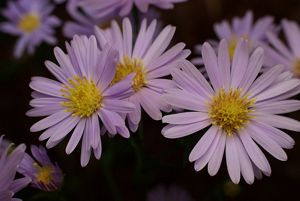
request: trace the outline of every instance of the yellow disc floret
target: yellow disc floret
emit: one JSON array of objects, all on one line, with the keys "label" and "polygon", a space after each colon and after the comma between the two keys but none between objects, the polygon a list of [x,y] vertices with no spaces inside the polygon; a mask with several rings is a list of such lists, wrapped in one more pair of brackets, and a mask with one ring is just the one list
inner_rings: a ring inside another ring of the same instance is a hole
[{"label": "yellow disc floret", "polygon": [[49,185],[52,181],[52,174],[54,173],[54,169],[53,167],[49,165],[50,166],[40,166],[39,164],[35,163],[33,164],[37,171],[36,176],[35,174],[36,180],[38,183],[42,183],[44,185]]},{"label": "yellow disc floret", "polygon": [[73,79],[69,79],[69,85],[64,85],[64,87],[60,90],[63,92],[62,96],[67,99],[69,100],[61,103],[61,105],[67,108],[66,111],[72,113],[73,116],[78,116],[82,118],[89,117],[101,107],[103,97],[102,96],[99,90],[93,80],[88,80],[86,77],[80,78],[76,75]]},{"label": "yellow disc floret", "polygon": [[41,21],[40,23],[40,18],[37,14],[33,13],[29,13],[21,17],[20,22],[19,20],[18,26],[23,32],[27,33],[31,33],[40,27]]},{"label": "yellow disc floret", "polygon": [[127,56],[126,56],[118,63],[115,76],[113,80],[112,79],[112,84],[114,84],[122,80],[127,76],[132,73],[135,73],[135,76],[132,83],[132,87],[136,92],[140,90],[146,83],[146,75],[142,60],[140,59],[131,58]]},{"label": "yellow disc floret", "polygon": [[254,105],[255,99],[250,99],[246,96],[242,97],[240,89],[230,89],[227,93],[224,89],[220,89],[212,99],[209,108],[209,116],[211,119],[213,125],[216,125],[223,129],[228,135],[232,135],[234,132],[239,130],[245,126],[252,117],[251,114],[254,110],[250,108]]}]

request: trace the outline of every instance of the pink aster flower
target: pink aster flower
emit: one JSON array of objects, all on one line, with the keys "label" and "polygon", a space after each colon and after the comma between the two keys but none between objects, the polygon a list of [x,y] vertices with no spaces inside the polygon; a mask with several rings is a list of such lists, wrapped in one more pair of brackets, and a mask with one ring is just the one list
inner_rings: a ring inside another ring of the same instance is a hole
[{"label": "pink aster flower", "polygon": [[157,7],[161,9],[170,9],[174,8],[174,4],[186,1],[188,0],[109,0],[111,1],[103,0],[86,0],[81,2],[81,6],[83,10],[91,16],[93,16],[96,18],[101,18],[110,14],[116,12],[121,16],[123,17],[128,15],[131,11],[134,5],[135,6],[137,7],[140,12],[146,13],[148,10],[150,5],[156,6]]},{"label": "pink aster flower", "polygon": [[147,201],[194,201],[194,200],[186,190],[180,187],[173,185],[168,187],[164,186],[158,186],[151,190],[147,195]]},{"label": "pink aster flower", "polygon": [[17,0],[13,1],[9,1],[6,9],[2,10],[2,14],[8,19],[8,22],[4,22],[0,24],[0,30],[9,34],[14,35],[19,37],[13,54],[17,57],[21,57],[26,49],[29,54],[33,54],[35,52],[35,48],[43,42],[53,45],[57,42],[55,37],[53,36],[55,32],[54,28],[60,25],[60,21],[57,17],[50,15],[54,8],[55,7],[46,0],[41,1],[39,0]]},{"label": "pink aster flower", "polygon": [[110,134],[114,135],[118,133],[124,137],[129,138],[129,132],[121,115],[133,111],[134,105],[126,101],[120,99],[126,98],[132,94],[131,84],[133,75],[128,76],[121,82],[111,86],[111,82],[114,77],[116,70],[116,64],[118,53],[108,45],[100,51],[95,37],[75,36],[71,43],[66,43],[67,55],[58,47],[54,48],[54,53],[59,65],[59,66],[50,61],[46,61],[45,65],[52,74],[56,77],[58,81],[53,80],[41,77],[33,77],[31,81],[30,86],[34,91],[32,95],[34,99],[29,104],[34,108],[27,112],[27,116],[48,116],[32,126],[30,130],[34,132],[45,130],[39,139],[42,140],[48,139],[47,148],[55,147],[61,141],[74,129],[66,148],[66,153],[69,154],[73,151],[82,138],[81,157],[81,165],[86,166],[90,158],[92,149],[97,160],[101,155],[101,141],[100,134],[102,129],[107,130]]},{"label": "pink aster flower", "polygon": [[[0,149],[0,200],[3,201],[16,201],[20,199],[13,198],[14,194],[25,187],[30,183],[31,179],[27,177],[22,178],[18,179],[15,179],[16,172],[18,167],[22,160],[25,153],[26,146],[23,144],[20,145],[15,148],[12,148],[13,144],[10,144],[3,149]],[[0,139],[0,146],[3,142],[3,136],[1,136]],[[6,141],[4,145],[7,145]]]},{"label": "pink aster flower", "polygon": [[272,67],[275,63],[279,63],[284,65],[288,71],[293,72],[294,76],[299,78],[300,76],[300,31],[299,26],[295,21],[282,20],[282,27],[287,43],[287,45],[284,44],[277,35],[271,32],[268,32],[267,35],[269,42],[272,47],[264,46],[266,57],[264,64],[268,67]]},{"label": "pink aster flower", "polygon": [[190,54],[190,50],[184,50],[185,44],[183,43],[179,43],[166,51],[175,32],[175,27],[169,25],[166,27],[155,37],[156,26],[157,24],[156,20],[152,21],[149,27],[144,19],[136,39],[133,39],[132,26],[128,18],[124,18],[122,26],[122,31],[115,21],[113,21],[110,29],[104,30],[96,27],[96,35],[101,48],[102,48],[108,43],[113,44],[115,49],[118,50],[119,54],[116,73],[111,83],[117,83],[125,78],[128,74],[135,73],[135,76],[132,82],[132,87],[134,90],[134,94],[129,97],[129,101],[134,104],[136,108],[134,112],[128,114],[128,119],[129,125],[132,131],[136,130],[141,118],[141,106],[151,118],[155,120],[160,120],[162,116],[161,110],[167,112],[171,110],[171,108],[166,102],[161,99],[161,96],[164,92],[164,90],[173,86],[173,82],[170,80],[161,78],[170,74],[170,69],[174,66],[177,61],[183,60]]},{"label": "pink aster flower", "polygon": [[244,177],[245,181],[250,184],[254,182],[254,177],[261,177],[261,173],[271,175],[271,168],[265,156],[259,147],[260,146],[276,158],[282,161],[288,160],[283,148],[289,149],[293,147],[294,143],[293,139],[280,129],[300,131],[300,122],[280,115],[286,113],[298,110],[300,106],[300,101],[287,99],[299,93],[300,80],[291,78],[289,72],[284,72],[284,66],[277,65],[258,77],[263,61],[263,48],[256,48],[249,58],[247,41],[242,39],[238,43],[231,63],[228,48],[227,40],[222,40],[219,46],[217,55],[212,47],[206,42],[202,48],[202,55],[204,63],[211,85],[195,67],[190,62],[181,62],[181,69],[173,70],[172,77],[179,89],[170,89],[164,97],[172,105],[189,111],[163,117],[162,121],[170,124],[163,128],[162,133],[166,138],[179,138],[192,134],[205,128],[209,127],[190,153],[189,160],[195,163],[195,170],[199,171],[208,165],[208,171],[210,175],[215,175],[219,170],[223,156],[225,153],[227,167],[231,180],[235,183],[240,182],[240,174]]},{"label": "pink aster flower", "polygon": [[[232,58],[239,39],[240,38],[248,39],[249,41],[248,45],[249,51],[253,50],[261,44],[267,41],[266,34],[269,31],[274,32],[275,28],[273,22],[273,18],[269,16],[263,17],[254,22],[253,15],[252,11],[248,11],[243,18],[238,17],[234,17],[231,23],[226,20],[223,21],[214,25],[214,29],[217,36],[218,36],[219,40],[224,39],[228,40],[228,47],[230,58]],[[193,64],[203,64],[203,60],[199,57],[192,60]],[[195,49],[195,53],[201,54],[201,45],[197,45]],[[218,42],[216,40],[211,44],[215,44],[217,46]]]},{"label": "pink aster flower", "polygon": [[57,190],[61,187],[63,180],[63,175],[61,170],[57,164],[53,164],[48,156],[46,149],[44,147],[40,146],[39,147],[32,145],[31,148],[31,152],[34,158],[33,158],[28,154],[26,153],[23,158],[18,169],[18,172],[27,177],[31,178],[32,181],[31,184],[33,187],[46,191],[53,191]]}]

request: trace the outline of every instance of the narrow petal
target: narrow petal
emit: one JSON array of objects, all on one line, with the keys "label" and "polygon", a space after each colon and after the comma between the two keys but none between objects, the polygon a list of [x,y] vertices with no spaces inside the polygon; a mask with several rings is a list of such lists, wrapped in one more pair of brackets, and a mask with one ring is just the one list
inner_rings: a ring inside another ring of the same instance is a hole
[{"label": "narrow petal", "polygon": [[187,124],[199,122],[208,119],[208,115],[207,113],[197,112],[183,112],[185,113],[181,113],[169,115],[163,117],[162,120],[163,123],[176,124]]},{"label": "narrow petal", "polygon": [[256,116],[256,120],[261,122],[272,126],[276,128],[285,129],[289,130],[294,131],[300,132],[300,122],[296,120],[286,117],[277,115],[265,114],[260,113],[256,113],[255,116]]},{"label": "narrow petal", "polygon": [[61,121],[70,116],[70,113],[63,111],[59,111],[61,112],[58,112],[41,120],[33,125],[30,129],[31,132],[35,132],[43,130],[56,124]]},{"label": "narrow petal", "polygon": [[262,130],[259,126],[254,123],[248,126],[249,132],[249,133],[254,140],[262,147],[272,155],[279,160],[284,161],[288,160],[287,159],[287,156],[283,149],[271,138],[267,135],[265,134],[265,130]]},{"label": "narrow petal", "polygon": [[259,148],[251,138],[245,128],[242,133],[241,131],[239,134],[239,136],[250,158],[257,167],[261,170],[265,172],[271,173],[271,168],[268,161],[261,150]]},{"label": "narrow petal", "polygon": [[220,134],[219,131],[218,127],[213,126],[211,127],[210,127],[208,131],[205,133],[194,147],[189,156],[189,161],[191,162],[196,160],[203,156],[203,154],[205,154],[213,142],[216,137],[216,135]]},{"label": "narrow petal", "polygon": [[163,135],[167,138],[172,138],[170,139],[177,138],[178,138],[186,136],[194,133],[204,128],[205,128],[211,124],[210,120],[206,120],[204,121],[190,124],[182,125],[178,125],[171,127],[167,129],[163,129],[162,132]]},{"label": "narrow petal", "polygon": [[226,141],[226,162],[229,175],[234,184],[238,184],[240,180],[240,175],[241,171],[240,166],[240,161],[238,151],[237,142],[236,136],[227,136]]}]

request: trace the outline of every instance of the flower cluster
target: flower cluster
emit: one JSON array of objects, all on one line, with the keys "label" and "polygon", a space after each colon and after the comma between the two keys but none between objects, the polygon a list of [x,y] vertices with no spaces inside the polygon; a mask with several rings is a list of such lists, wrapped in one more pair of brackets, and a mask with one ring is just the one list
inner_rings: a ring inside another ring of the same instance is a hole
[{"label": "flower cluster", "polygon": [[[19,37],[14,54],[18,59],[26,51],[31,55],[43,41],[53,46],[57,41],[55,35],[55,28],[61,25],[61,20],[51,14],[57,4],[65,3],[66,9],[73,21],[67,21],[62,28],[64,36],[72,39],[65,43],[65,51],[58,47],[54,48],[55,62],[46,60],[45,65],[55,79],[36,76],[32,77],[29,86],[32,90],[32,99],[29,104],[32,108],[25,114],[30,117],[43,117],[30,127],[30,132],[42,132],[39,137],[40,141],[47,140],[46,146],[49,150],[68,138],[65,153],[70,154],[81,145],[80,163],[82,167],[87,166],[92,155],[99,160],[102,154],[102,142],[105,135],[112,137],[119,135],[126,139],[131,137],[131,132],[135,132],[139,129],[143,111],[152,119],[167,124],[161,131],[162,136],[172,139],[180,138],[196,133],[204,133],[191,151],[188,160],[194,163],[195,170],[200,172],[206,165],[211,176],[216,175],[220,168],[224,156],[230,179],[236,184],[243,178],[250,185],[257,178],[271,175],[271,167],[262,149],[281,161],[288,160],[284,149],[292,149],[296,142],[284,130],[300,132],[300,121],[281,115],[300,110],[300,101],[295,97],[300,91],[300,29],[298,23],[283,19],[280,27],[276,25],[271,16],[265,16],[254,22],[253,12],[248,11],[243,18],[235,17],[230,24],[227,20],[214,24],[214,29],[219,40],[209,41],[197,46],[195,52],[201,55],[190,62],[187,58],[191,53],[182,42],[172,44],[176,27],[169,25],[163,27],[153,14],[148,12],[150,5],[163,9],[173,8],[175,3],[183,2],[187,0],[55,0],[56,4],[52,4],[47,0],[12,0],[1,13],[9,21],[0,23],[0,30]],[[60,189],[64,179],[62,171],[57,163],[52,162],[43,146],[31,145],[31,154],[25,153],[26,146],[22,144],[16,147],[2,137],[0,139],[0,200],[14,200],[13,195],[30,183],[32,187],[47,191],[54,191]],[[159,187],[148,194],[147,200],[193,200],[186,191],[175,186],[168,188]],[[279,36],[282,30],[288,45]],[[21,174],[24,178],[16,179],[16,173]],[[199,69],[193,65],[203,65],[205,69]]]}]

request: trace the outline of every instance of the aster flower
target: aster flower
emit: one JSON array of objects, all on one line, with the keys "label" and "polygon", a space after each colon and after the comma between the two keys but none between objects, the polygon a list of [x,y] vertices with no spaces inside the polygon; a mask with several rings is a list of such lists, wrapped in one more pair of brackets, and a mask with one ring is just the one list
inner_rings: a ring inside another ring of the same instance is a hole
[{"label": "aster flower", "polygon": [[300,37],[300,31],[299,26],[295,21],[282,20],[282,28],[286,38],[288,46],[283,43],[275,33],[269,32],[268,31],[267,36],[272,47],[264,46],[266,54],[266,58],[264,63],[266,67],[272,67],[275,63],[279,63],[284,65],[288,71],[292,72],[295,77],[300,77],[300,41],[299,43]]},{"label": "aster flower", "polygon": [[201,49],[204,63],[211,85],[206,80],[200,72],[190,62],[182,62],[180,68],[173,71],[172,76],[179,89],[169,90],[164,98],[172,105],[189,111],[163,117],[162,121],[170,124],[163,128],[162,133],[166,138],[179,138],[192,134],[205,128],[209,127],[190,153],[189,160],[195,163],[195,170],[199,171],[208,165],[208,171],[210,175],[215,175],[219,170],[224,152],[226,156],[226,163],[230,178],[235,183],[239,183],[241,173],[246,182],[250,184],[254,182],[254,176],[260,178],[262,174],[271,175],[271,168],[268,161],[258,146],[260,146],[276,158],[282,161],[288,160],[283,148],[289,149],[293,147],[294,143],[293,139],[280,129],[300,131],[300,122],[278,115],[298,110],[300,106],[300,101],[287,99],[299,93],[300,80],[291,78],[289,72],[284,72],[284,67],[279,65],[272,68],[258,77],[263,61],[263,48],[256,48],[249,58],[247,41],[242,39],[238,43],[231,63],[228,48],[227,40],[222,40],[219,47],[217,56],[215,50],[206,42]]},{"label": "aster flower", "polygon": [[[66,37],[71,38],[75,35],[85,35],[89,36],[94,34],[94,27],[98,25],[101,29],[105,29],[110,27],[111,21],[114,19],[118,21],[118,22],[122,22],[120,18],[116,17],[116,12],[113,12],[106,16],[98,18],[96,18],[93,16],[88,15],[84,12],[82,10],[79,5],[82,0],[69,0],[67,4],[67,10],[70,15],[73,19],[73,21],[67,21],[64,26],[63,28],[63,32]],[[159,14],[154,9],[150,9],[147,13],[139,13],[138,17],[140,18],[138,19],[144,19],[151,20],[159,18]],[[128,17],[132,19],[133,19],[133,15],[129,14]]]},{"label": "aster flower", "polygon": [[118,54],[108,45],[104,47],[101,52],[98,48],[95,37],[75,36],[71,43],[66,43],[67,55],[58,47],[54,48],[54,53],[59,65],[59,66],[47,60],[45,64],[48,69],[59,81],[55,81],[47,78],[39,77],[33,77],[30,86],[33,90],[33,100],[29,103],[34,108],[27,112],[27,116],[48,116],[32,126],[30,130],[34,132],[45,130],[39,139],[42,140],[48,139],[46,146],[50,148],[55,146],[61,141],[74,129],[66,148],[66,153],[69,154],[73,151],[82,138],[81,157],[81,165],[86,166],[90,158],[92,149],[96,158],[99,159],[101,155],[101,141],[100,134],[102,129],[106,129],[110,134],[114,135],[118,133],[124,137],[129,138],[129,132],[123,119],[121,118],[120,113],[125,114],[132,111],[134,107],[130,102],[119,100],[132,94],[131,82],[134,75],[130,75],[121,82],[112,86],[111,83],[116,71],[116,61]]},{"label": "aster flower", "polygon": [[51,45],[55,44],[57,42],[55,37],[53,36],[55,32],[54,28],[60,25],[60,21],[57,17],[50,15],[54,7],[48,0],[17,0],[13,1],[9,1],[6,9],[2,10],[2,14],[8,19],[8,22],[0,23],[0,30],[9,34],[14,35],[19,37],[14,52],[15,57],[20,57],[26,49],[29,54],[34,54],[35,48],[43,42],[45,42]]},{"label": "aster flower", "polygon": [[47,152],[45,148],[41,146],[38,147],[33,145],[31,147],[31,152],[34,158],[32,158],[29,154],[25,154],[23,159],[18,169],[18,172],[27,177],[31,178],[32,181],[31,184],[33,187],[46,191],[53,191],[57,190],[61,187],[63,180],[63,175],[61,170],[57,164],[53,164],[47,154]]},{"label": "aster flower", "polygon": [[194,200],[186,190],[178,186],[174,185],[172,185],[168,187],[160,185],[151,190],[147,195],[147,201],[192,201]]},{"label": "aster flower", "polygon": [[65,36],[69,38],[73,38],[74,35],[85,35],[90,36],[94,34],[94,26],[99,26],[103,28],[106,28],[115,15],[115,13],[111,13],[111,15],[99,18],[95,18],[94,16],[90,16],[83,12],[79,5],[82,0],[70,0],[67,2],[66,9],[69,14],[73,19],[73,21],[67,21],[64,26],[63,28],[63,32]]},{"label": "aster flower", "polygon": [[112,23],[110,29],[102,30],[96,26],[96,35],[101,48],[105,46],[107,43],[111,43],[119,52],[118,62],[115,76],[112,81],[112,83],[117,83],[125,78],[129,74],[134,72],[135,76],[132,83],[132,87],[134,90],[134,94],[129,97],[129,101],[134,104],[136,108],[134,112],[128,114],[128,122],[132,131],[136,131],[141,118],[141,106],[151,118],[155,120],[160,120],[162,116],[161,110],[167,112],[171,110],[171,108],[166,102],[161,99],[161,94],[163,94],[164,90],[173,86],[173,81],[161,78],[170,74],[170,68],[172,68],[177,61],[183,60],[190,54],[190,50],[184,50],[185,44],[183,43],[179,43],[166,51],[175,32],[175,28],[169,25],[162,30],[157,37],[154,37],[157,23],[155,19],[147,28],[147,21],[143,19],[137,38],[133,40],[132,25],[128,18],[124,18],[122,26],[123,31],[114,20]]},{"label": "aster flower", "polygon": [[[0,149],[0,200],[3,201],[16,201],[20,199],[13,198],[14,194],[25,187],[31,182],[30,178],[26,177],[18,179],[15,179],[16,172],[19,165],[25,153],[26,145],[22,144],[13,149],[12,148],[13,144],[9,144],[5,149]],[[3,136],[1,136],[0,139],[0,146],[3,142]]]},{"label": "aster flower", "polygon": [[[275,27],[273,23],[273,17],[268,16],[260,18],[254,23],[253,15],[252,11],[248,11],[243,18],[238,17],[234,17],[231,23],[226,20],[223,21],[214,25],[214,29],[217,36],[220,39],[218,40],[225,39],[228,41],[228,48],[230,57],[232,60],[233,55],[239,39],[240,38],[249,39],[248,47],[250,51],[254,49],[263,43],[267,42],[266,34],[268,31],[273,32],[275,31]],[[193,64],[203,64],[203,61],[201,57],[199,57],[192,60]],[[195,53],[201,54],[201,45],[197,45],[195,49]],[[218,42],[216,40],[211,43],[217,46]]]},{"label": "aster flower", "polygon": [[188,0],[109,0],[111,1],[103,0],[86,0],[81,2],[81,6],[83,10],[91,16],[95,17],[96,18],[101,18],[110,14],[116,12],[122,17],[127,16],[131,11],[134,5],[135,6],[137,7],[140,12],[146,13],[148,10],[150,5],[156,6],[157,7],[161,9],[170,9],[174,8],[174,4],[186,1]]}]

